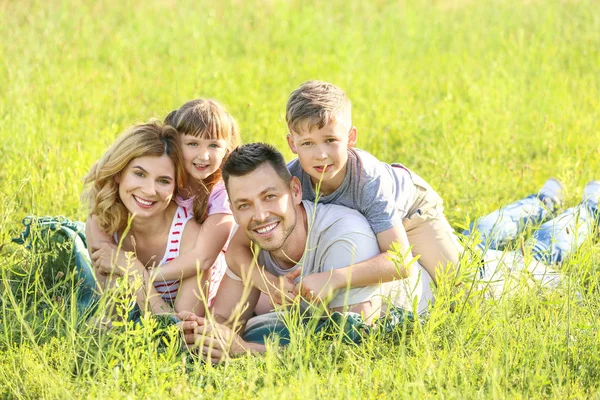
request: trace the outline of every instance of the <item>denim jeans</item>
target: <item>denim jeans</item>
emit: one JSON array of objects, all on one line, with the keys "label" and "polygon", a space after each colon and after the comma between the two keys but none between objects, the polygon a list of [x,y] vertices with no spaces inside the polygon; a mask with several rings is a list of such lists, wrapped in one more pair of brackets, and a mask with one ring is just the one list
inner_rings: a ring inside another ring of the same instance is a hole
[{"label": "denim jeans", "polygon": [[535,195],[532,195],[512,203],[477,220],[465,234],[471,235],[475,229],[479,232],[481,239],[477,246],[485,253],[491,250],[501,250],[509,243],[517,238],[528,227],[539,225],[527,242],[526,247],[531,248],[534,259],[549,264],[561,263],[566,257],[578,248],[591,233],[600,218],[597,200],[589,199],[583,201],[578,205],[567,210],[550,220],[545,221],[553,215],[542,199]]},{"label": "denim jeans", "polygon": [[587,200],[574,207],[570,208],[551,220],[541,225],[539,229],[534,232],[529,242],[532,247],[532,253],[534,258],[547,264],[556,264],[560,263],[570,254],[578,249],[585,240],[591,233],[598,222],[598,206],[597,202]]},{"label": "denim jeans", "polygon": [[[483,262],[478,272],[480,281],[488,294],[495,298],[506,295],[515,287],[512,283],[524,278],[538,282],[547,287],[556,287],[561,281],[561,274],[551,266],[561,262],[579,247],[595,228],[600,220],[597,200],[588,199],[545,222],[552,215],[542,199],[533,195],[508,205],[488,215],[477,220],[466,234],[471,235],[476,228],[479,232],[481,241],[477,246],[483,251]],[[503,251],[504,247],[511,241],[517,238],[526,228],[539,225],[527,241],[525,248],[531,248],[533,259],[528,260],[518,251]]]}]

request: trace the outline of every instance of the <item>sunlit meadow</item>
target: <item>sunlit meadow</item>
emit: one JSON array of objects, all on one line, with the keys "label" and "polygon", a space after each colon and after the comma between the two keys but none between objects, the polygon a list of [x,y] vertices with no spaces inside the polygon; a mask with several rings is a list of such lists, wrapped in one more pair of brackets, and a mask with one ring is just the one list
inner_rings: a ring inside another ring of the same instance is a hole
[{"label": "sunlit meadow", "polygon": [[523,285],[513,297],[493,302],[461,287],[443,290],[426,323],[398,340],[375,338],[358,347],[335,340],[320,341],[299,331],[285,350],[272,349],[265,357],[245,356],[213,368],[180,352],[175,329],[152,325],[128,326],[106,335],[80,328],[73,308],[42,283],[35,269],[43,267],[44,256],[9,242],[21,231],[21,219],[27,215],[60,215],[83,221],[87,213],[79,198],[84,174],[115,138],[129,125],[163,116],[190,98],[211,97],[221,101],[240,123],[244,142],[267,141],[279,147],[289,160],[292,155],[286,146],[285,103],[290,92],[307,79],[330,80],[345,89],[354,103],[354,121],[359,133],[358,145],[386,161],[404,163],[430,182],[444,198],[449,220],[458,232],[472,219],[537,190],[548,177],[558,177],[566,188],[566,205],[578,204],[584,183],[600,177],[600,5],[598,1],[453,0],[377,1],[200,1],[148,0],[57,1],[0,0],[0,269],[2,280],[0,303],[0,397],[45,398],[281,398],[598,398],[600,375],[600,271],[600,245],[590,239],[562,267],[569,284],[554,291],[540,292]]}]

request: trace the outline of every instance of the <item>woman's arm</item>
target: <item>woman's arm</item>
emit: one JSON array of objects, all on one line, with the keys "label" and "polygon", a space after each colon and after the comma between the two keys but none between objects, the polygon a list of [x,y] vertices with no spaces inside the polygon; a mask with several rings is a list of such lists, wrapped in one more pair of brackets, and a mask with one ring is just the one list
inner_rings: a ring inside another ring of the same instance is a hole
[{"label": "woman's arm", "polygon": [[148,309],[154,314],[170,313],[173,312],[172,308],[162,299],[152,284],[148,272],[139,260],[134,257],[132,253],[128,253],[119,248],[115,243],[113,238],[105,233],[99,225],[94,215],[89,215],[85,228],[87,247],[91,259],[96,272],[96,276],[100,284],[104,286],[111,275],[115,276],[126,276],[131,280],[138,278],[142,278],[142,284],[140,288],[136,293],[136,302],[141,309]]},{"label": "woman's arm", "polygon": [[[182,239],[182,246],[180,249],[180,255],[173,260],[167,263],[156,267],[151,270],[151,279],[172,280],[186,278],[196,275],[201,271],[206,271],[212,266],[228,240],[234,221],[233,216],[229,214],[214,214],[209,216],[199,228],[195,228],[187,225],[192,224],[198,225],[195,221],[191,220],[187,223]],[[189,238],[195,234],[196,238]]]}]

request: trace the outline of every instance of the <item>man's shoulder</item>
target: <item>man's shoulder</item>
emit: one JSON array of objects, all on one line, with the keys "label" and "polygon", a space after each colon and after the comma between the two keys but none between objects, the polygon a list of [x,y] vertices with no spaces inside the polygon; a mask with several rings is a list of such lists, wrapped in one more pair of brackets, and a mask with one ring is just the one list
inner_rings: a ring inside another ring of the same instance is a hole
[{"label": "man's shoulder", "polygon": [[371,228],[366,218],[357,210],[344,206],[331,203],[328,204],[316,203],[308,201],[303,201],[309,221],[309,225],[320,231],[335,231],[342,235],[348,232],[364,232],[372,235]]}]

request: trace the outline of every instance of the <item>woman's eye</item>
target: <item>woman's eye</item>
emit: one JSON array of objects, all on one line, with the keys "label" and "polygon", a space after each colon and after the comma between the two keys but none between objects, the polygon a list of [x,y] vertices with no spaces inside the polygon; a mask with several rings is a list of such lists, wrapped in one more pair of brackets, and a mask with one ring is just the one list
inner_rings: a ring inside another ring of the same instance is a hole
[{"label": "woman's eye", "polygon": [[139,177],[143,177],[144,176],[143,172],[139,171],[134,171],[134,175]]}]

